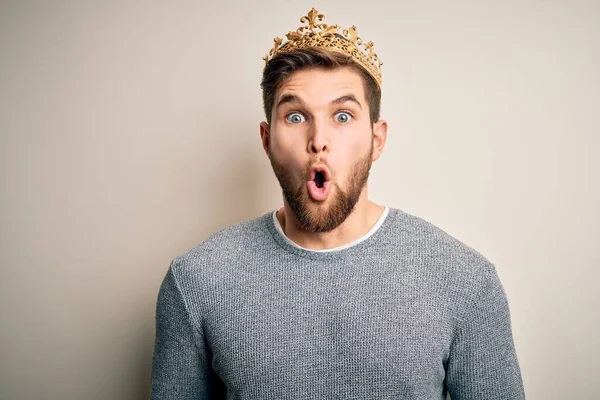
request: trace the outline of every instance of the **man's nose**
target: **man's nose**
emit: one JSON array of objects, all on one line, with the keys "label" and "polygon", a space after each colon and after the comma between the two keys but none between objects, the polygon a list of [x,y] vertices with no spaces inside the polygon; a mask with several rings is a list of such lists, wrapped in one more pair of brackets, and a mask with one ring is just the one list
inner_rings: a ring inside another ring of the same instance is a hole
[{"label": "man's nose", "polygon": [[312,154],[317,154],[329,151],[330,145],[328,137],[326,124],[322,122],[318,121],[314,121],[310,129],[308,144],[308,152]]}]

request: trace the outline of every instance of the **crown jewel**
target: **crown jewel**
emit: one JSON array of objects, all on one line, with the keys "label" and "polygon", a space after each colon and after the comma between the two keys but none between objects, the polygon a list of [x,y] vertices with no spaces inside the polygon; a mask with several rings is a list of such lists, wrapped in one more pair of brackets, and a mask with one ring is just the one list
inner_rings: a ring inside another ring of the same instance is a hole
[{"label": "crown jewel", "polygon": [[357,29],[354,25],[347,29],[343,29],[341,34],[337,32],[341,29],[338,25],[329,25],[322,22],[325,16],[313,8],[299,20],[305,25],[287,33],[287,40],[284,44],[282,39],[278,37],[274,38],[273,48],[263,58],[265,65],[278,54],[306,48],[321,48],[326,50],[342,52],[350,56],[373,77],[380,87],[382,80],[381,66],[383,65],[374,51],[372,41],[364,43],[357,33]]}]

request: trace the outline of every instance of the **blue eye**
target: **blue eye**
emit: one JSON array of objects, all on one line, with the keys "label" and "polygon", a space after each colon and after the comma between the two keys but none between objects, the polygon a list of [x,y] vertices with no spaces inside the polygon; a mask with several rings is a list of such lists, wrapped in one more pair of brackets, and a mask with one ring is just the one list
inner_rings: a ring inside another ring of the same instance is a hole
[{"label": "blue eye", "polygon": [[305,117],[302,114],[295,112],[286,116],[286,120],[291,123],[294,124],[299,124],[306,121]]},{"label": "blue eye", "polygon": [[347,112],[339,112],[337,113],[336,113],[334,118],[338,123],[345,124],[349,122],[352,118],[352,116]]}]

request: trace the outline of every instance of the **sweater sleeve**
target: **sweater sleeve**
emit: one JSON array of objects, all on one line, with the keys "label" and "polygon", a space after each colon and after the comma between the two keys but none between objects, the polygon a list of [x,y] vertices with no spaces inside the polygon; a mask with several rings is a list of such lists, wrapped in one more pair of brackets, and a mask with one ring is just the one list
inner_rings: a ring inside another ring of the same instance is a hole
[{"label": "sweater sleeve", "polygon": [[207,399],[211,396],[210,358],[208,350],[204,343],[201,329],[197,329],[192,322],[173,270],[172,264],[163,281],[159,291],[156,310],[156,337],[152,365],[151,388],[150,400],[168,400],[172,399],[185,400],[192,400]]},{"label": "sweater sleeve", "polygon": [[447,363],[446,384],[452,400],[525,400],[522,378],[513,340],[508,302],[504,290],[494,267],[492,266],[478,296],[474,301],[456,334],[452,343]]}]

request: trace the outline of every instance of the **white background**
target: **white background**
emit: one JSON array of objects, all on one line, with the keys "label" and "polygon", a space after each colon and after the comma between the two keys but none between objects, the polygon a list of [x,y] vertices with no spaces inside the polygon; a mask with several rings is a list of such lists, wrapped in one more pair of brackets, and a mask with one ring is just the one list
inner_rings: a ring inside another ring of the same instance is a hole
[{"label": "white background", "polygon": [[327,17],[325,22],[357,26],[359,35],[371,41],[384,63],[383,116],[389,123],[389,142],[382,158],[375,164],[370,185],[372,200],[426,218],[495,262],[510,302],[515,340],[529,400],[598,399],[600,317],[599,307],[600,167],[600,2],[593,0],[321,1],[317,4],[300,1],[267,0],[256,3],[223,0],[216,2],[190,1],[17,1],[0,3],[0,399],[146,399],[154,335],[154,310],[157,291],[171,259],[193,247],[218,228],[268,212],[281,205],[280,190],[260,145],[262,56],[272,47],[272,39],[300,26],[299,18],[314,6]]}]

